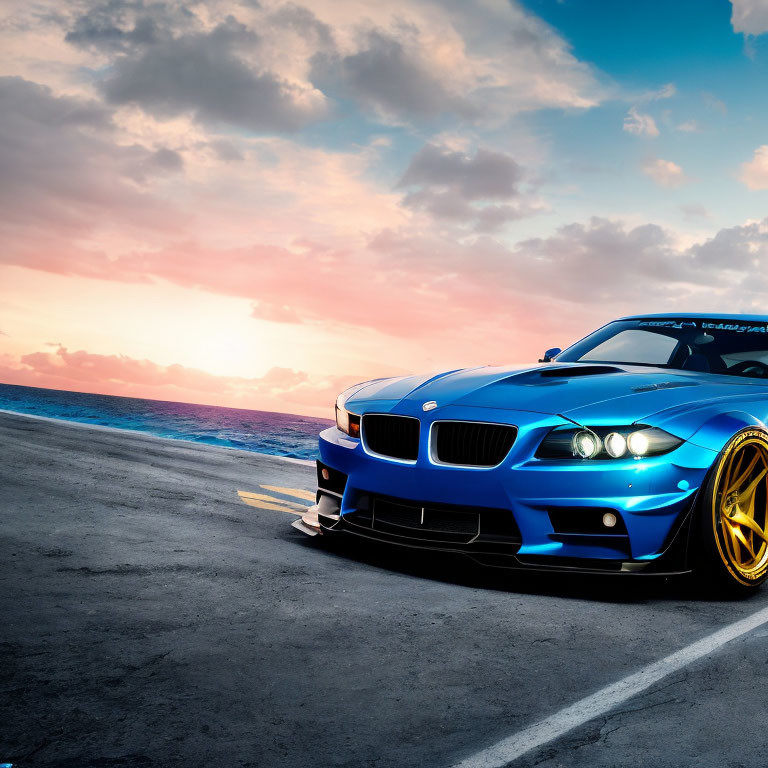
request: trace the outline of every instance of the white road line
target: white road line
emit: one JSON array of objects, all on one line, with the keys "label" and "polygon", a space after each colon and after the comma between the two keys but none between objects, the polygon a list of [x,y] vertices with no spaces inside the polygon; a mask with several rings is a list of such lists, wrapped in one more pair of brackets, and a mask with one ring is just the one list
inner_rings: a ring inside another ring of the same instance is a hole
[{"label": "white road line", "polygon": [[750,616],[734,623],[664,658],[645,667],[639,671],[586,697],[550,716],[453,765],[452,768],[501,768],[525,754],[550,742],[604,714],[649,688],[663,678],[704,657],[731,641],[768,622],[768,608],[763,608]]}]

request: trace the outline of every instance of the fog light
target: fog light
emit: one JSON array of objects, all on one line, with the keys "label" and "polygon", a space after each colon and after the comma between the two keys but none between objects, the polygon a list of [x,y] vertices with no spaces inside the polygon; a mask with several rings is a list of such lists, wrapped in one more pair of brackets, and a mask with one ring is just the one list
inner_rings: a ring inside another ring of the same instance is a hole
[{"label": "fog light", "polygon": [[330,478],[330,473],[328,469],[324,467],[321,471],[321,475],[323,479],[324,480],[328,481]]},{"label": "fog light", "polygon": [[617,518],[615,514],[607,512],[602,516],[602,521],[605,527],[612,528],[616,526],[617,522]]}]

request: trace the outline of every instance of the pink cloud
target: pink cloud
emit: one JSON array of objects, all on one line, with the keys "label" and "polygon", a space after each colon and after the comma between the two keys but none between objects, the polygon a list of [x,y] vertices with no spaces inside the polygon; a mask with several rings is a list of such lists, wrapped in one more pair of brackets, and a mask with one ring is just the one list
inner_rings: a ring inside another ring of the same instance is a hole
[{"label": "pink cloud", "polygon": [[[653,223],[630,228],[617,221],[596,218],[586,223],[564,225],[547,238],[532,238],[513,245],[488,235],[457,239],[452,231],[384,230],[357,248],[337,248],[304,239],[291,247],[265,245],[220,249],[190,241],[155,250],[137,250],[111,258],[83,248],[28,251],[20,262],[45,271],[137,283],[161,280],[183,286],[251,300],[253,317],[274,322],[331,328],[365,328],[391,336],[395,347],[403,340],[421,339],[432,348],[452,348],[455,355],[473,355],[480,349],[496,360],[513,348],[516,360],[538,357],[541,345],[556,334],[570,338],[615,315],[679,306],[686,300],[700,304],[703,296],[719,300],[711,286],[742,291],[742,274],[732,272],[735,264],[744,269],[768,252],[768,240],[760,226],[736,227],[696,246],[680,249],[671,233]],[[730,258],[720,257],[720,244],[729,241]],[[638,283],[644,286],[641,296],[634,289]]]},{"label": "pink cloud", "polygon": [[331,418],[333,401],[340,390],[365,377],[345,376],[320,378],[288,368],[274,367],[261,377],[253,378],[220,376],[176,364],[163,366],[148,360],[139,360],[121,355],[94,354],[83,350],[70,351],[60,345],[55,352],[35,352],[16,357],[9,355],[0,355],[0,381],[12,384],[105,394],[290,412]]}]

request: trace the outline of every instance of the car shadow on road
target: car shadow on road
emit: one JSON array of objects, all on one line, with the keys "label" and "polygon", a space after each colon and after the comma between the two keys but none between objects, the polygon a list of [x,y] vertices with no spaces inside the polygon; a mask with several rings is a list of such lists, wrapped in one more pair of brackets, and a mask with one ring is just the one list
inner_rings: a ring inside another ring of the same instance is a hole
[{"label": "car shadow on road", "polygon": [[433,552],[388,545],[362,539],[342,537],[309,537],[289,534],[291,541],[299,546],[342,562],[460,586],[521,594],[542,595],[570,599],[615,603],[646,603],[660,601],[739,602],[754,596],[750,595],[715,594],[692,575],[672,576],[672,577],[630,574],[586,574],[570,571],[541,571],[481,566],[469,557],[456,553]]}]

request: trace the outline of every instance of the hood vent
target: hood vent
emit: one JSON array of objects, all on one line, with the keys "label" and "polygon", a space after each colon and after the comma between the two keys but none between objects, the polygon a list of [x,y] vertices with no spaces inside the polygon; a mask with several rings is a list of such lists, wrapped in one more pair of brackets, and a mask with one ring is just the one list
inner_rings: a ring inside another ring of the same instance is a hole
[{"label": "hood vent", "polygon": [[616,373],[624,373],[622,369],[617,367],[601,365],[578,365],[580,366],[545,369],[538,372],[541,378],[572,378],[586,376],[602,375]]},{"label": "hood vent", "polygon": [[539,386],[565,384],[567,380],[576,378],[603,375],[626,373],[624,369],[610,365],[598,365],[575,364],[567,366],[563,365],[552,367],[543,367],[512,375],[500,381],[494,382],[489,386],[506,385]]}]

